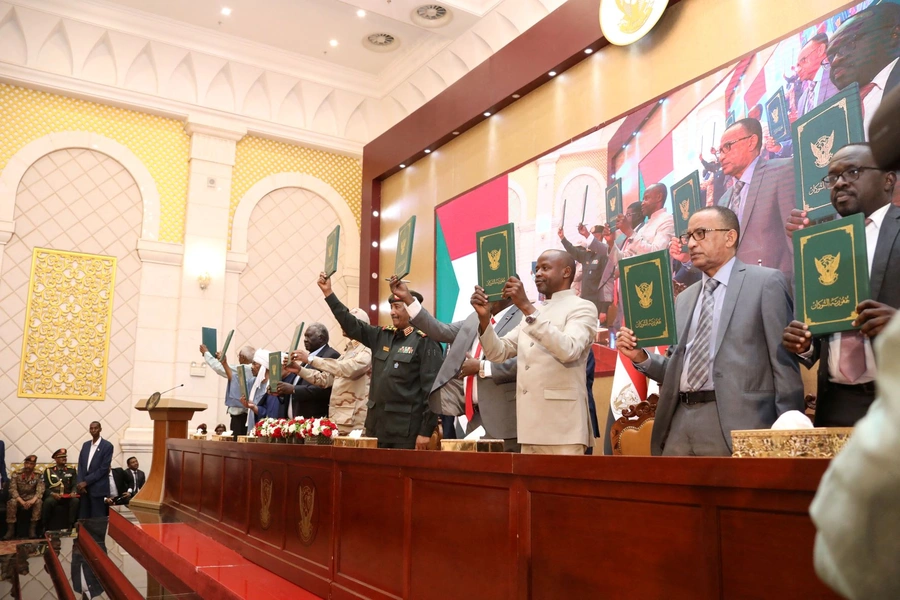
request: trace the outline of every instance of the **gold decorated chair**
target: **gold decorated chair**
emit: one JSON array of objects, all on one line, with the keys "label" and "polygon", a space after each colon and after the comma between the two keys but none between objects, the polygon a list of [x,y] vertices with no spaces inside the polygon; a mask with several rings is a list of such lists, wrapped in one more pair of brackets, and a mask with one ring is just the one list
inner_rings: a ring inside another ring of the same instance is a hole
[{"label": "gold decorated chair", "polygon": [[624,409],[622,415],[611,427],[610,432],[613,455],[626,456],[651,456],[651,436],[659,395],[651,394],[646,401],[631,405]]}]

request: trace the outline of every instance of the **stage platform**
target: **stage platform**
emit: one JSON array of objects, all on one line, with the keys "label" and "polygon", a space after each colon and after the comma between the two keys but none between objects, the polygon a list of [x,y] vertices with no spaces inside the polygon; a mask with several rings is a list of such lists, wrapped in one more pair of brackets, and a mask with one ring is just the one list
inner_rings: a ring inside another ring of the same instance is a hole
[{"label": "stage platform", "polygon": [[[356,449],[278,444],[168,440],[164,520],[181,522],[170,529],[139,526],[149,542],[179,547],[192,556],[205,556],[191,527],[226,547],[227,553],[214,552],[235,575],[248,571],[252,562],[323,599],[375,598],[656,598],[697,600],[718,598],[835,598],[814,574],[812,562],[814,531],[807,510],[828,461],[815,459],[746,459],[534,456]],[[206,577],[225,572],[209,564],[199,570]],[[121,524],[113,516],[110,527],[115,533]]]}]

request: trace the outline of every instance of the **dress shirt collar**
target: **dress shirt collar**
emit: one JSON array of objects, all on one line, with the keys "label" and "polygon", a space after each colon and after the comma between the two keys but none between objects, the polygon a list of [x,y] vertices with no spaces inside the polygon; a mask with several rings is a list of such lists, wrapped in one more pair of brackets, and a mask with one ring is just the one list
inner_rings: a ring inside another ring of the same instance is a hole
[{"label": "dress shirt collar", "polygon": [[98,447],[103,438],[101,437],[103,436],[98,436],[97,441],[95,442],[92,441],[91,446],[94,448]]},{"label": "dress shirt collar", "polygon": [[514,305],[510,303],[510,305],[491,317],[494,321],[499,323],[503,317],[507,314]]},{"label": "dress shirt collar", "polygon": [[825,67],[823,63],[817,71],[811,83],[813,84],[812,90],[815,91],[818,86],[823,78]]},{"label": "dress shirt collar", "polygon": [[561,290],[553,293],[552,297],[544,301],[545,305],[556,300],[566,297],[575,295],[575,291],[570,288],[569,289]]},{"label": "dress shirt collar", "polygon": [[664,208],[660,208],[652,214],[649,218],[647,222],[647,226],[649,227],[651,223],[654,223],[664,218],[668,214]]},{"label": "dress shirt collar", "polygon": [[874,83],[876,87],[883,91],[887,83],[888,77],[900,58],[893,60],[888,64],[873,78],[871,83]]},{"label": "dress shirt collar", "polygon": [[880,230],[882,224],[887,212],[892,204],[888,203],[883,206],[872,213],[869,217],[876,230]]},{"label": "dress shirt collar", "polygon": [[751,162],[738,179],[745,183],[745,187],[749,189],[749,185],[751,181],[757,165],[759,160],[759,154],[752,162]]},{"label": "dress shirt collar", "polygon": [[[736,258],[737,257],[733,257],[723,265],[712,278],[718,281],[720,285],[727,287],[732,273]],[[702,282],[705,287],[706,281],[711,278],[704,273],[702,275]]]},{"label": "dress shirt collar", "polygon": [[310,357],[318,356],[319,354],[324,348],[326,344],[324,344],[315,350],[308,353],[308,357],[312,358]]}]

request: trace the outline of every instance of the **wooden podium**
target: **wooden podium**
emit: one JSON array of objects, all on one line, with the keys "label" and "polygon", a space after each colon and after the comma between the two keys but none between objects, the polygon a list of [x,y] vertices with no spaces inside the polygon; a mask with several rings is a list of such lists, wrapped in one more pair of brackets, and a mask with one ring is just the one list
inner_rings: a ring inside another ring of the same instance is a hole
[{"label": "wooden podium", "polygon": [[151,398],[139,401],[134,407],[138,410],[147,411],[154,425],[153,436],[152,465],[147,480],[136,496],[130,502],[131,507],[159,511],[163,501],[164,487],[167,458],[166,443],[168,439],[187,439],[188,423],[196,411],[206,410],[207,404],[170,398],[159,399],[153,406]]}]

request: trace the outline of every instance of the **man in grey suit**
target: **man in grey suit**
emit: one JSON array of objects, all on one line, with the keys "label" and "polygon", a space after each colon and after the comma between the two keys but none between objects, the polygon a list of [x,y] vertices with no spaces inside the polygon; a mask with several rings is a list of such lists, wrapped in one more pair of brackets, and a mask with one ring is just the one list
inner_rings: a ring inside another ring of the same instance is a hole
[{"label": "man in grey suit", "polygon": [[[840,149],[831,159],[825,183],[831,190],[831,202],[841,217],[862,213],[866,218],[865,232],[867,244],[871,298],[860,303],[856,309],[859,316],[854,324],[859,330],[812,338],[805,323],[793,320],[784,331],[783,339],[785,347],[792,352],[808,367],[819,361],[815,426],[850,427],[865,415],[875,398],[876,366],[872,343],[900,306],[900,208],[890,203],[897,178],[895,173],[877,168],[869,144],[850,144]],[[795,209],[785,228],[789,234],[810,224],[804,213]]]},{"label": "man in grey suit", "polygon": [[[468,420],[467,433],[483,424],[487,438],[504,440],[504,451],[520,452],[516,430],[516,392],[517,358],[512,358],[501,363],[492,363],[484,359],[478,337],[479,318],[475,311],[465,319],[448,324],[438,321],[409,292],[405,284],[392,276],[391,291],[406,304],[411,324],[422,331],[433,340],[451,344],[433,385],[430,396],[432,412],[456,416],[465,413]],[[521,311],[508,298],[492,303],[491,310],[496,329],[501,335],[514,329],[522,317]],[[454,380],[462,380],[465,409],[458,403],[453,407],[435,405],[444,389],[453,385]]]},{"label": "man in grey suit", "polygon": [[792,248],[783,232],[783,226],[795,205],[795,185],[793,163],[791,159],[767,159],[760,156],[762,140],[762,129],[759,120],[747,118],[737,121],[723,133],[717,155],[725,174],[735,179],[734,185],[717,201],[718,205],[730,209],[738,216],[741,235],[737,251],[737,258],[746,264],[763,266],[781,270],[790,282],[793,276],[793,257]]},{"label": "man in grey suit", "polygon": [[773,269],[745,264],[736,258],[740,227],[735,214],[727,208],[714,206],[702,209],[693,215],[682,241],[688,245],[693,264],[703,273],[702,279],[682,292],[676,300],[675,313],[678,342],[663,356],[637,349],[637,340],[630,329],[622,328],[617,338],[617,346],[621,354],[634,362],[637,368],[662,385],[652,433],[651,448],[653,455],[685,456],[726,456],[731,454],[731,431],[769,428],[783,412],[804,409],[803,387],[797,363],[781,343],[783,328],[792,319],[793,307],[789,286],[782,273]]}]

